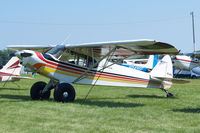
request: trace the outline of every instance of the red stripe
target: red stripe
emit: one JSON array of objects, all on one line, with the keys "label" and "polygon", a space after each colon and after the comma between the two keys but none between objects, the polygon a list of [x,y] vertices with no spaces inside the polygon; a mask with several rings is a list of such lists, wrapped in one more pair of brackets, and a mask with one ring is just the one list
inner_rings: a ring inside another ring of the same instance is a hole
[{"label": "red stripe", "polygon": [[200,63],[197,61],[193,61],[182,59],[175,58],[178,60],[189,62],[196,63]]},{"label": "red stripe", "polygon": [[20,62],[18,61],[20,60],[16,61],[15,63],[8,67],[8,69],[19,68],[21,66],[18,66]]},{"label": "red stripe", "polygon": [[18,76],[20,75],[16,75],[11,73],[0,72],[0,76]]}]

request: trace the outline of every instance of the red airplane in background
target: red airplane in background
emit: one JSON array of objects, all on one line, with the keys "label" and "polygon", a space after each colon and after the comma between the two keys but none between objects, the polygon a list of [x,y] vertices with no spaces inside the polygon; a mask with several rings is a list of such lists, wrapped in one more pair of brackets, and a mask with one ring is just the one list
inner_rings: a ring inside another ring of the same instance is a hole
[{"label": "red airplane in background", "polygon": [[26,77],[20,76],[20,72],[22,67],[20,64],[20,62],[18,58],[16,57],[12,57],[4,67],[3,65],[3,67],[0,71],[0,82],[15,81],[17,81],[21,79],[31,79],[30,77]]}]

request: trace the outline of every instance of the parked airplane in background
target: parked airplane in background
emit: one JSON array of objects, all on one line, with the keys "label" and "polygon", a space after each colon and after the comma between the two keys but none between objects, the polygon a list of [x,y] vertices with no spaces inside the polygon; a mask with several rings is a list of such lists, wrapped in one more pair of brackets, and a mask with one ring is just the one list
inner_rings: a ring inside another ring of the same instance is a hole
[{"label": "parked airplane in background", "polygon": [[150,71],[155,67],[158,62],[158,55],[151,55],[150,54],[149,59],[128,59],[123,61],[122,66],[124,66],[130,68],[135,69],[146,72]]},{"label": "parked airplane in background", "polygon": [[196,53],[191,53],[183,55],[176,55],[174,59],[173,58],[174,66],[178,69],[183,70],[190,71],[196,74],[200,74],[200,53],[198,52],[194,52]]},{"label": "parked airplane in background", "polygon": [[[115,57],[122,57],[125,59],[132,55],[139,54],[151,55],[152,54],[177,54],[178,50],[172,46],[168,44],[151,40],[130,40],[128,41],[119,41],[99,42],[95,43],[71,44],[52,46],[35,46],[27,45],[25,46],[21,45],[6,46],[10,49],[17,50],[22,50],[15,53],[20,59],[22,64],[26,69],[26,70],[31,72],[35,72],[50,78],[49,84],[41,81],[36,83],[32,86],[30,91],[32,99],[47,99],[50,97],[50,93],[51,89],[55,89],[54,92],[54,99],[59,102],[61,101],[64,102],[74,101],[75,97],[75,90],[71,84],[88,84],[93,85],[116,86],[132,87],[153,88],[158,88],[166,92],[168,97],[172,96],[174,95],[166,90],[171,87],[173,78],[172,67],[172,63],[171,58],[167,55],[149,72],[144,72],[139,70],[126,67],[120,65],[121,61],[120,59],[114,62],[110,62],[111,59]],[[53,48],[45,53],[36,52],[31,50],[42,50],[49,49]]]},{"label": "parked airplane in background", "polygon": [[4,67],[3,65],[3,67],[0,71],[0,82],[15,81],[17,81],[21,79],[29,79],[31,78],[27,77],[20,76],[21,67],[19,59],[16,57],[12,57]]}]

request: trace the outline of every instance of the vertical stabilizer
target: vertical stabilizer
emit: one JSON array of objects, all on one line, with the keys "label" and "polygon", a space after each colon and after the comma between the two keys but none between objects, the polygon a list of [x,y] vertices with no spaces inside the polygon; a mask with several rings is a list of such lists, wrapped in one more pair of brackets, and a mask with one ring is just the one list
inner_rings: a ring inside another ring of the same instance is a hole
[{"label": "vertical stabilizer", "polygon": [[10,73],[16,75],[20,75],[21,67],[19,59],[16,57],[12,57],[4,67],[3,65],[3,67],[0,71],[1,72]]},{"label": "vertical stabilizer", "polygon": [[158,55],[150,55],[148,60],[145,66],[146,66],[146,68],[152,69],[157,65],[158,61]]},{"label": "vertical stabilizer", "polygon": [[157,64],[151,72],[151,74],[150,72],[151,77],[160,78],[164,78],[169,79],[173,78],[173,68],[171,59],[169,55],[165,55],[162,60],[157,63]]}]

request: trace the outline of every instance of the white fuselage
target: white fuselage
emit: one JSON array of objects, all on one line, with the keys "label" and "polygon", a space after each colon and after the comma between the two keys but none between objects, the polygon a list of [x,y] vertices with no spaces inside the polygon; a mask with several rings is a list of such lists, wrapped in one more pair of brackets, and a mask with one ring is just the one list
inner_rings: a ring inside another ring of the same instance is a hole
[{"label": "white fuselage", "polygon": [[[94,84],[96,85],[115,86],[140,87],[147,88],[168,88],[171,86],[171,82],[166,82],[153,80],[152,81],[149,73],[136,70],[119,65],[115,64],[108,66],[111,64],[110,62],[106,62],[106,60],[102,60],[98,65],[97,67],[84,74],[84,75],[81,79],[74,83],[81,84]],[[65,63],[58,60],[49,56],[49,55],[37,52],[31,51],[27,51],[32,53],[32,56],[28,57],[22,59],[22,65],[23,65],[33,72],[36,72],[55,80],[56,80],[61,83],[63,82],[72,83],[78,79],[84,72],[88,70],[88,68],[86,67],[81,67],[77,65],[68,63]],[[102,72],[102,68],[104,68],[103,70]]]},{"label": "white fuselage", "polygon": [[187,70],[188,71],[192,70],[192,69],[197,67],[200,66],[200,62],[196,59],[192,58],[191,56],[181,55],[177,55],[174,61],[174,66],[179,69],[183,70]]}]

